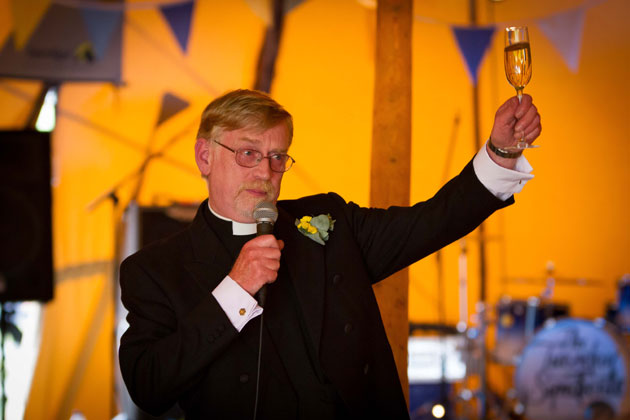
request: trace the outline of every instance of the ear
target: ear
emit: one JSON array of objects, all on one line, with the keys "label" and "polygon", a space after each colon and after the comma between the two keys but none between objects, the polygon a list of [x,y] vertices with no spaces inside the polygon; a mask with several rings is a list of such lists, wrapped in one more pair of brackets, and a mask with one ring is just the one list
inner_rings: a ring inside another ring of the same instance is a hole
[{"label": "ear", "polygon": [[212,154],[210,150],[210,146],[209,141],[203,138],[197,138],[195,145],[195,159],[198,167],[200,171],[203,176],[208,176],[210,172],[212,160]]}]

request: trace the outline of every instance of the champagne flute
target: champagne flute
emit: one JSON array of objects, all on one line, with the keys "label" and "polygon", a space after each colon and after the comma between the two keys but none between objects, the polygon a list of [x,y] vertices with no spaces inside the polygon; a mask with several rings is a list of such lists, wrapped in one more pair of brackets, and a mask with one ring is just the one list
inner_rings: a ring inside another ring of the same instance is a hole
[{"label": "champagne flute", "polygon": [[[519,103],[521,102],[524,87],[529,83],[532,73],[532,62],[528,31],[528,27],[507,27],[505,33],[505,40],[504,59],[506,76],[508,81],[516,90]],[[503,148],[509,151],[520,151],[524,149],[539,147],[536,145],[531,145],[526,142],[521,132],[521,138],[515,146],[505,147]]]}]

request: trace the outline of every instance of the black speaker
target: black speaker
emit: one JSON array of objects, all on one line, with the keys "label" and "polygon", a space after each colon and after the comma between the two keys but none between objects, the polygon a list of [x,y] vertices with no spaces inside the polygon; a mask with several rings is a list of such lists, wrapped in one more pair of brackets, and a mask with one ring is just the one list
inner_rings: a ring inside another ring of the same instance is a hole
[{"label": "black speaker", "polygon": [[53,298],[53,276],[51,194],[50,134],[34,131],[0,131],[0,302],[29,300],[48,301]]}]

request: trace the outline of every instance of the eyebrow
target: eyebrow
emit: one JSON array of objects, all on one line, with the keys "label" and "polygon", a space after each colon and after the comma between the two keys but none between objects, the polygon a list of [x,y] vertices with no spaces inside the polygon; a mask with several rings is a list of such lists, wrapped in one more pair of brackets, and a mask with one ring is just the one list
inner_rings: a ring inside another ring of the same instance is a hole
[{"label": "eyebrow", "polygon": [[[244,141],[243,142],[251,144],[253,146],[260,146],[261,142],[260,140],[247,137],[242,137],[237,139],[240,141]],[[285,154],[288,152],[288,148],[286,149],[273,149],[268,152],[270,153],[280,153]]]}]

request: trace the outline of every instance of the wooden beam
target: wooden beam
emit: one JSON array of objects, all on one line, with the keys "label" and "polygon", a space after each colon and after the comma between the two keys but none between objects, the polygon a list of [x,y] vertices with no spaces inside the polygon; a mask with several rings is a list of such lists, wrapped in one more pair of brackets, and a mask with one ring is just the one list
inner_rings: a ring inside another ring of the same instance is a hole
[{"label": "wooden beam", "polygon": [[275,71],[275,67],[282,33],[285,11],[284,0],[273,0],[272,5],[272,21],[266,29],[262,47],[259,54],[254,89],[270,93]]},{"label": "wooden beam", "polygon": [[[377,24],[372,148],[370,204],[375,207],[388,207],[392,205],[409,205],[410,189],[411,125],[411,48],[412,26],[412,0],[379,0],[377,8]],[[408,402],[407,353],[408,331],[408,269],[397,273],[374,287],[383,320],[394,356],[405,395]]]}]

